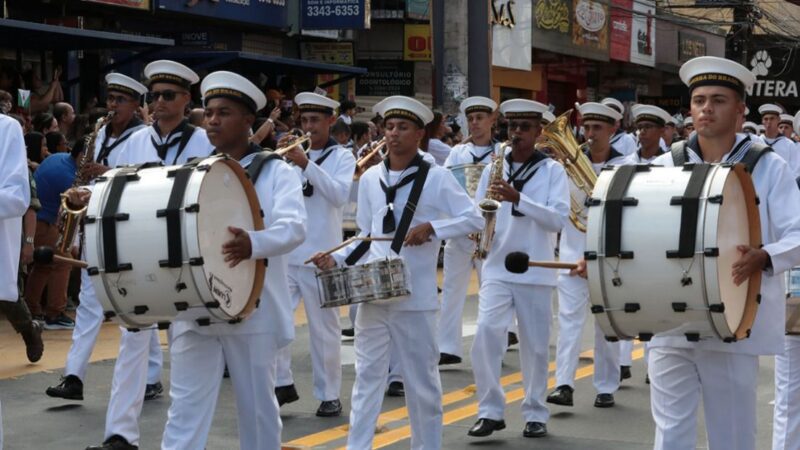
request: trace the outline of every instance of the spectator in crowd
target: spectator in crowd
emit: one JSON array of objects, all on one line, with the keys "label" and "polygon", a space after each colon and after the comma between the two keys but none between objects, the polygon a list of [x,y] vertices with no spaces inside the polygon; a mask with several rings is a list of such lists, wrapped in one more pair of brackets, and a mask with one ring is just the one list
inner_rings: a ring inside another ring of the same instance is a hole
[{"label": "spectator in crowd", "polygon": [[341,120],[337,120],[331,128],[331,135],[340,145],[352,148],[351,134],[351,130],[348,124]]},{"label": "spectator in crowd", "polygon": [[420,148],[433,156],[437,164],[442,166],[449,155],[451,150],[448,146],[441,141],[441,138],[448,132],[444,121],[444,117],[441,112],[434,112],[434,119],[425,128],[425,135],[421,142]]},{"label": "spectator in crowd", "polygon": [[383,120],[381,116],[376,114],[370,121],[373,125],[375,127],[373,136],[372,137],[373,140],[377,140],[381,139],[384,135],[384,124]]},{"label": "spectator in crowd", "polygon": [[29,168],[35,171],[39,165],[49,154],[46,143],[45,137],[42,133],[36,132],[30,132],[24,135],[25,146],[26,145]]},{"label": "spectator in crowd", "polygon": [[371,141],[371,136],[370,129],[367,123],[362,121],[355,121],[350,125],[351,133],[351,137],[353,144],[352,149],[357,159],[360,156],[359,151]]},{"label": "spectator in crowd", "polygon": [[44,112],[33,116],[32,122],[34,131],[44,134],[54,131],[59,131],[59,124],[54,115],[50,113]]},{"label": "spectator in crowd", "polygon": [[26,89],[31,91],[30,102],[30,114],[35,114],[47,111],[51,104],[57,103],[64,100],[64,95],[59,80],[61,73],[61,67],[56,67],[53,71],[52,80],[46,87],[35,70],[31,69],[27,71],[23,74],[24,85]]},{"label": "spectator in crowd", "polygon": [[281,112],[279,107],[274,104],[270,105],[274,107],[270,111],[269,117],[265,119],[262,118],[256,121],[254,128],[254,132],[250,139],[250,141],[264,148],[273,148],[276,143],[275,139],[276,121],[280,115]]},{"label": "spectator in crowd", "polygon": [[0,90],[0,114],[7,115],[11,113],[13,106],[13,100],[11,95],[8,91]]},{"label": "spectator in crowd", "polygon": [[350,100],[345,100],[341,102],[339,110],[340,110],[339,120],[343,121],[346,125],[351,125],[355,114],[357,106],[356,103]]},{"label": "spectator in crowd", "polygon": [[47,148],[49,154],[64,153],[69,151],[69,146],[65,135],[60,132],[54,131],[55,132],[50,132],[45,135],[45,139]]},{"label": "spectator in crowd", "polygon": [[[36,247],[42,246],[55,247],[59,237],[59,228],[56,223],[62,195],[73,183],[77,171],[76,162],[82,150],[78,149],[71,152],[54,154],[43,161],[34,175],[38,195],[42,206],[38,213],[34,241]],[[25,297],[32,315],[39,320],[44,320],[44,329],[74,329],[74,321],[65,315],[67,286],[71,267],[62,263],[54,262],[50,264],[35,263],[26,283],[25,290]],[[47,286],[47,300],[43,307],[42,295]]]},{"label": "spectator in crowd", "polygon": [[58,123],[59,131],[64,134],[71,145],[74,144],[74,125],[76,118],[76,114],[72,105],[66,102],[59,102],[54,105],[53,110],[53,114]]}]

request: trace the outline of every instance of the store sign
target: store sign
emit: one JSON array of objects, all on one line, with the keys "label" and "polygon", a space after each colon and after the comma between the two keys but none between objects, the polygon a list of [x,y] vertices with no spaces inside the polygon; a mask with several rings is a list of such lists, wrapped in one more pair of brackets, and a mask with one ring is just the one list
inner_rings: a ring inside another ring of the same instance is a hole
[{"label": "store sign", "polygon": [[[535,19],[532,31],[532,42],[534,47],[561,54],[570,55],[596,60],[608,61],[612,29],[610,25],[612,21],[608,4],[591,0],[534,0]],[[623,55],[624,49],[630,46],[629,39],[628,44],[622,43],[629,34],[625,30],[627,23],[623,18],[616,15],[612,18],[618,20],[616,41],[619,45],[615,51],[621,60],[628,60]]]},{"label": "store sign", "polygon": [[383,97],[395,95],[414,96],[414,62],[391,60],[360,60],[357,66],[366,68],[368,72],[357,79],[356,86],[356,95],[361,96],[376,96]]},{"label": "store sign", "polygon": [[519,2],[512,0],[492,0],[492,64],[496,66],[528,71],[531,71],[532,57],[532,3],[527,1]]},{"label": "store sign", "polygon": [[683,99],[678,96],[674,97],[666,96],[649,96],[639,95],[637,98],[637,102],[641,104],[654,105],[659,107],[669,112],[678,110],[685,104]]},{"label": "store sign", "polygon": [[301,0],[301,23],[303,29],[370,29],[370,0]]},{"label": "store sign", "polygon": [[619,61],[630,61],[631,54],[632,18],[631,11],[633,7],[633,0],[612,0],[612,5],[610,29],[610,58]]},{"label": "store sign", "polygon": [[301,58],[304,60],[341,65],[352,66],[354,62],[353,42],[303,42],[300,47],[301,51]]},{"label": "store sign", "polygon": [[756,77],[756,81],[748,93],[748,100],[754,104],[770,102],[778,102],[787,107],[789,103],[795,110],[800,99],[798,95],[798,85],[796,80],[800,79],[800,61],[791,47],[783,47],[770,43],[763,48],[753,47],[748,53],[752,56],[747,66]]},{"label": "store sign", "polygon": [[134,9],[145,10],[150,10],[151,0],[82,0],[85,2],[95,3],[125,7]]},{"label": "store sign", "polygon": [[570,18],[570,10],[565,0],[537,0],[535,10],[536,25],[539,29],[566,34],[569,30]]},{"label": "store sign", "polygon": [[156,8],[163,11],[169,11],[215,18],[258,25],[283,28],[287,26],[287,0],[156,0]]},{"label": "store sign", "polygon": [[431,29],[429,24],[406,24],[404,27],[404,55],[403,59],[407,61],[431,61],[432,55],[432,42]]},{"label": "store sign", "polygon": [[651,0],[637,0],[633,2],[633,9],[635,12],[633,15],[631,36],[633,40],[631,45],[630,62],[651,67],[655,66],[656,36],[655,9],[655,3]]},{"label": "store sign", "polygon": [[608,6],[591,0],[574,0],[574,20],[572,38],[574,44],[581,47],[587,47],[599,50],[604,50],[608,49]]},{"label": "store sign", "polygon": [[690,59],[701,56],[705,56],[707,51],[706,39],[704,37],[691,34],[680,31],[678,35],[679,45],[678,58],[679,56],[679,62],[684,62]]},{"label": "store sign", "polygon": [[418,20],[430,20],[430,0],[406,0],[406,14],[407,18]]}]

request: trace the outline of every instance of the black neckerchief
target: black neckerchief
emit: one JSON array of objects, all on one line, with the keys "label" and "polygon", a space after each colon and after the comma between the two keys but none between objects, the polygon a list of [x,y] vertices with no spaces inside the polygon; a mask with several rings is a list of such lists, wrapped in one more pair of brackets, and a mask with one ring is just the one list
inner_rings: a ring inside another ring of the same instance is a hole
[{"label": "black neckerchief", "polygon": [[[534,170],[530,170],[523,178],[522,176],[527,171],[538,164],[542,161],[548,158],[545,154],[535,149],[534,153],[512,174],[511,172],[513,160],[511,152],[505,157],[508,165],[508,173],[507,182],[513,186],[515,190],[521,193],[525,185],[535,174],[539,170],[537,166]],[[512,216],[517,217],[522,217],[525,215],[516,210],[512,203]]]},{"label": "black neckerchief", "polygon": [[[624,156],[619,152],[615,149],[613,145],[611,145],[609,155],[608,157],[605,161],[599,162],[604,164],[615,158]],[[592,164],[600,164],[594,162],[591,157],[591,152],[587,149],[588,150],[584,150],[584,153]]]},{"label": "black neckerchief", "polygon": [[[387,211],[383,219],[383,233],[388,234],[396,231],[396,225],[393,210],[396,193],[399,189],[415,180],[418,174],[416,172],[404,177],[393,185],[389,186],[381,179],[380,185],[385,194]],[[418,153],[404,170],[407,170],[412,167],[419,167],[424,157]],[[387,181],[388,183],[389,163],[388,156],[384,161],[385,168],[387,172]]]},{"label": "black neckerchief", "polygon": [[[493,153],[495,149],[496,141],[492,139],[489,146],[489,150],[485,153],[479,156],[477,156],[471,152],[470,151],[470,156],[471,154],[473,160],[472,164],[477,164],[484,160],[485,158]],[[478,147],[474,144],[473,142],[473,147]]]},{"label": "black neckerchief", "polygon": [[117,138],[113,144],[109,145],[108,142],[111,137],[111,132],[110,124],[104,125],[104,138],[101,144],[100,152],[95,156],[95,162],[108,166],[108,157],[113,150],[120,144],[129,138],[133,133],[135,128],[141,126],[143,122],[134,116],[126,125],[119,137]]},{"label": "black neckerchief", "polygon": [[[309,157],[310,161],[319,166],[330,156],[339,144],[334,139],[330,138],[329,139],[326,144],[320,157],[315,160],[311,161]],[[303,186],[303,194],[305,197],[309,197],[313,196],[314,192],[314,186],[306,179]]]},{"label": "black neckerchief", "polygon": [[[686,149],[690,149],[696,153],[700,159],[704,161],[702,150],[700,147],[699,141],[696,134],[687,139],[684,149],[684,153],[685,161],[690,161],[689,155],[686,153]],[[733,147],[725,161],[735,161],[741,151],[746,148],[748,143],[750,143],[750,136],[745,134],[745,137],[737,144]]]},{"label": "black neckerchief", "polygon": [[783,135],[779,135],[770,142],[770,140],[769,139],[765,137],[763,138],[766,144],[771,147],[772,146],[783,138],[785,138],[785,136]]},{"label": "black neckerchief", "polygon": [[[175,129],[170,132],[166,138],[163,138],[164,143],[160,144],[151,136],[151,142],[157,152],[159,157],[162,161],[165,160],[169,148],[181,142],[182,135],[189,123],[187,119],[184,119]],[[157,121],[152,124],[152,126],[156,134],[161,138],[162,134]],[[175,162],[185,148],[185,144],[178,149],[176,155]]]}]

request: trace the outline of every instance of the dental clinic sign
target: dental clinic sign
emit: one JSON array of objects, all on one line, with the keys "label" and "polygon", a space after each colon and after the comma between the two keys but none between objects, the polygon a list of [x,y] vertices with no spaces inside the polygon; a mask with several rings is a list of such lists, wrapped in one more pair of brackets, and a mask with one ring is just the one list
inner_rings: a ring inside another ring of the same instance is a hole
[{"label": "dental clinic sign", "polygon": [[797,81],[800,77],[800,61],[790,49],[779,48],[773,44],[766,49],[754,49],[749,52],[750,60],[747,65],[756,78],[756,82],[748,92],[750,99],[755,104],[776,101],[782,104],[793,103],[800,103]]}]

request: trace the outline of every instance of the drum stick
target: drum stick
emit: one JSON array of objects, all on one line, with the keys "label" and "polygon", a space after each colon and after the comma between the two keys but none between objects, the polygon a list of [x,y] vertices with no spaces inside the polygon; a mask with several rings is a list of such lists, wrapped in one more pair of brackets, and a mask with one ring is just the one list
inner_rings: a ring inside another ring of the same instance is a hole
[{"label": "drum stick", "polygon": [[33,257],[35,262],[42,264],[49,264],[54,262],[63,263],[72,266],[83,268],[89,267],[86,262],[62,256],[55,254],[52,248],[43,246],[35,249]]},{"label": "drum stick", "polygon": [[575,263],[571,263],[552,261],[530,261],[528,254],[521,252],[512,252],[506,256],[505,262],[505,266],[508,271],[514,273],[525,273],[529,267],[533,267],[557,269],[575,269],[579,266]]},{"label": "drum stick", "polygon": [[[353,242],[360,241],[390,241],[394,239],[393,237],[360,237],[356,236],[348,239],[344,241],[340,244],[333,248],[325,252],[323,252],[321,256],[329,255],[349,245]],[[303,263],[306,264],[311,263],[313,258],[310,258]]]}]

